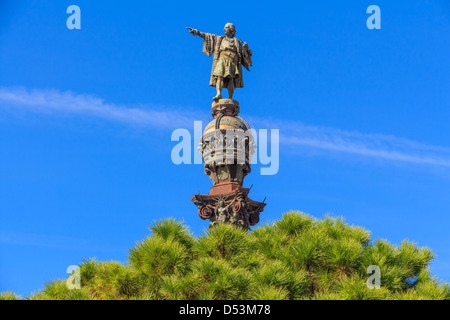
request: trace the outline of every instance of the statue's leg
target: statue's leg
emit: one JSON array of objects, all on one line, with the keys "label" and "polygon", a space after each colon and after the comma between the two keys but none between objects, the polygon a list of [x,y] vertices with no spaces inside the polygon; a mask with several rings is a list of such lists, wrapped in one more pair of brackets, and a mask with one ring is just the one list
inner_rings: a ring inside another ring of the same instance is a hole
[{"label": "statue's leg", "polygon": [[235,88],[234,79],[232,78],[231,77],[228,81],[227,87],[228,91],[228,95],[229,99],[232,99]]},{"label": "statue's leg", "polygon": [[217,94],[213,99],[215,101],[217,101],[222,98],[221,92],[223,87],[223,77],[219,76],[217,76],[216,86]]}]

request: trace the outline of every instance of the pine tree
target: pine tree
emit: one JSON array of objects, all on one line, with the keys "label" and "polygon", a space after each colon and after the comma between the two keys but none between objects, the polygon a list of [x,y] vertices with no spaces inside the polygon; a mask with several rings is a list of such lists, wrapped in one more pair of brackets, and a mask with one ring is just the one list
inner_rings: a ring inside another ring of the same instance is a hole
[{"label": "pine tree", "polygon": [[[90,299],[259,299],[266,300],[313,299],[450,299],[450,286],[431,277],[428,266],[434,255],[431,249],[419,247],[413,242],[403,241],[399,246],[391,244],[384,240],[371,240],[369,232],[363,228],[349,225],[341,218],[326,217],[321,220],[299,212],[292,211],[283,215],[281,220],[260,227],[249,233],[227,224],[217,225],[196,239],[182,222],[171,219],[160,220],[150,227],[151,234],[130,249],[127,265],[116,262],[100,262],[94,259],[85,259],[80,263],[81,279],[81,289],[68,290],[65,280],[56,280],[46,283],[43,290],[24,298],[29,299],[83,300]],[[381,273],[381,288],[371,290],[367,284],[368,279],[367,268],[372,265],[379,266]],[[8,292],[0,293],[0,299],[20,299],[18,295]]]}]

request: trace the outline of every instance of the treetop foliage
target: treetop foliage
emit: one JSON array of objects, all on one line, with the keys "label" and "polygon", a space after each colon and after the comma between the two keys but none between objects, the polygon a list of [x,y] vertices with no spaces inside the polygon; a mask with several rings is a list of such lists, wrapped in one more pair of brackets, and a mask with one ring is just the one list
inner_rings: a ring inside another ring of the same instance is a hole
[{"label": "treetop foliage", "polygon": [[[429,249],[404,240],[400,245],[393,245],[384,240],[371,240],[369,232],[363,228],[349,225],[341,218],[334,218],[327,216],[323,219],[316,219],[300,212],[292,211],[283,215],[281,220],[262,226],[248,233],[229,224],[218,225],[206,231],[204,235],[195,238],[183,223],[172,218],[157,221],[150,228],[151,234],[130,249],[127,263],[101,262],[94,259],[84,259],[80,264],[81,288],[69,290],[65,280],[56,280],[46,283],[41,291],[24,299],[182,299],[257,299],[261,300],[292,299],[450,299],[450,287],[431,276],[428,267],[435,254]],[[371,290],[367,284],[370,274],[366,271],[370,265],[378,266],[380,270],[381,288]],[[10,292],[2,292],[0,299],[19,299],[20,297]]]}]

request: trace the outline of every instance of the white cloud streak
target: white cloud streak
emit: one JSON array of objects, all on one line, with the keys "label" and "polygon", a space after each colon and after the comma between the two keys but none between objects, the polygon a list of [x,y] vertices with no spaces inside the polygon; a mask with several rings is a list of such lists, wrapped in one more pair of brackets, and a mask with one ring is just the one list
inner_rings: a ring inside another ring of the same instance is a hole
[{"label": "white cloud streak", "polygon": [[[273,120],[251,119],[257,128],[280,129],[280,143],[287,147],[280,150],[289,149],[293,151],[303,148],[309,148],[326,151],[382,159],[392,161],[426,165],[450,167],[450,148],[424,144],[414,141],[390,135],[376,134],[367,134],[354,131],[349,131],[317,126],[309,126],[299,122],[284,120]],[[44,114],[71,115],[78,115],[96,117],[128,124],[158,129],[173,129],[181,127],[189,129],[193,127],[193,122],[196,118],[194,113],[181,110],[181,108],[167,108],[144,105],[138,108],[108,103],[101,99],[90,95],[61,92],[57,90],[29,90],[21,88],[0,87],[0,109],[21,110]]]},{"label": "white cloud streak", "polygon": [[347,131],[331,128],[315,126],[309,126],[299,122],[291,121],[271,121],[254,119],[254,121],[258,127],[264,128],[280,128],[280,143],[292,149],[309,148],[331,152],[336,152],[400,162],[450,167],[450,148],[425,144],[391,135],[377,134],[368,134],[355,131]]},{"label": "white cloud streak", "polygon": [[62,92],[55,90],[27,90],[23,88],[8,88],[2,87],[0,90],[0,107],[5,108],[15,109],[47,114],[83,115],[118,121],[124,123],[135,125],[162,128],[175,128],[193,121],[193,115],[186,112],[164,110],[163,108],[158,106],[151,108],[144,106],[140,108],[136,108],[112,104],[106,102],[102,99],[89,95],[81,94],[77,94],[70,92]]}]

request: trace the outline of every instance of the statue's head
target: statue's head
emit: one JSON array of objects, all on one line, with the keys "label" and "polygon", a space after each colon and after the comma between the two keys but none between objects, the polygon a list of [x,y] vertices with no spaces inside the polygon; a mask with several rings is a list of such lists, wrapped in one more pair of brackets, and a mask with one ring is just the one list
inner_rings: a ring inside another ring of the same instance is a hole
[{"label": "statue's head", "polygon": [[224,28],[225,35],[232,38],[233,37],[234,37],[236,33],[234,24],[230,23],[227,23]]}]

